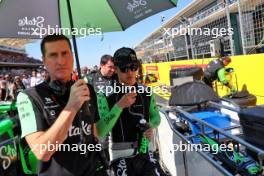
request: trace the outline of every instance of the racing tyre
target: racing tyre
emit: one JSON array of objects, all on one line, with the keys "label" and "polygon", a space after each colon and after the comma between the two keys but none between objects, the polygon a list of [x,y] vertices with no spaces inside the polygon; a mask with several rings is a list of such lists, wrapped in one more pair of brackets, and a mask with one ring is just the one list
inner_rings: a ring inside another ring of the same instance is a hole
[{"label": "racing tyre", "polygon": [[223,98],[228,100],[240,106],[241,107],[256,106],[257,99],[255,95],[251,94],[248,95],[244,97],[238,98],[227,97],[229,96],[225,97]]}]

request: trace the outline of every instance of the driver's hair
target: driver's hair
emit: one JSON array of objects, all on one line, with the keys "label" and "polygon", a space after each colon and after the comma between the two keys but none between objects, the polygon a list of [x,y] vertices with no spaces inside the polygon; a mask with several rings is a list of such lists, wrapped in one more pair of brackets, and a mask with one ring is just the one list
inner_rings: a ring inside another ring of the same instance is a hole
[{"label": "driver's hair", "polygon": [[223,60],[224,61],[230,63],[232,61],[230,57],[228,56],[226,56],[222,58]]}]

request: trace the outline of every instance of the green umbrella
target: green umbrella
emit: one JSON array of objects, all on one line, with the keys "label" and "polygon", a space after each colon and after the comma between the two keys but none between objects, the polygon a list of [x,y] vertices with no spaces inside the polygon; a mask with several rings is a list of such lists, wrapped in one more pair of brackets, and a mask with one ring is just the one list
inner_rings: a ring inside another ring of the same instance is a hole
[{"label": "green umbrella", "polygon": [[[176,4],[176,0],[118,0],[98,0],[96,1],[82,0],[80,4],[79,1],[71,1],[71,4],[73,15],[74,26],[78,28],[85,27],[97,27],[101,28],[103,32],[117,31],[124,30],[132,25],[145,18],[164,10],[174,7]],[[61,6],[60,6],[62,10],[60,14],[62,18],[61,22],[63,26],[69,27],[68,18],[67,19],[66,1],[62,1]],[[78,12],[75,12],[74,9],[78,9]]]},{"label": "green umbrella", "polygon": [[41,38],[48,34],[56,32],[62,32],[68,36],[72,35],[77,67],[80,76],[80,66],[77,51],[75,36],[77,37],[89,35],[96,35],[104,33],[102,32],[119,31],[124,30],[130,26],[150,16],[162,11],[176,6],[178,0],[0,0],[0,37],[11,38]]}]

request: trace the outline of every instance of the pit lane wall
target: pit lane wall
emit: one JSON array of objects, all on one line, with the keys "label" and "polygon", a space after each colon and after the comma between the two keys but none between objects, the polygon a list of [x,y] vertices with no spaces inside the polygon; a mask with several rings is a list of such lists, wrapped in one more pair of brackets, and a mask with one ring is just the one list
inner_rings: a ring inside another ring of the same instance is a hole
[{"label": "pit lane wall", "polygon": [[[257,105],[264,104],[264,54],[258,54],[254,55],[250,55],[236,56],[231,57],[233,62],[227,66],[234,68],[235,72],[232,79],[234,85],[236,81],[235,76],[236,74],[238,86],[238,90],[241,90],[243,85],[246,85],[249,92],[257,97]],[[165,84],[170,87],[170,81],[169,74],[171,69],[187,67],[195,66],[199,66],[205,68],[208,63],[213,59],[211,58],[209,59],[199,59],[179,61],[168,62],[149,64],[143,64],[144,73],[154,73],[158,78],[160,84]],[[219,95],[223,96],[227,94],[228,90],[222,85],[218,85],[218,89]]]}]

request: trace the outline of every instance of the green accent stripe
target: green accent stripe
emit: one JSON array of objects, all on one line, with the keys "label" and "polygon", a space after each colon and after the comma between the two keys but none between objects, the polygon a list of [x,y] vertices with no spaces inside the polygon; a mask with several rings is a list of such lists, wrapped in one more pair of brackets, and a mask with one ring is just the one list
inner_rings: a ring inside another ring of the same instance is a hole
[{"label": "green accent stripe", "polygon": [[218,70],[217,73],[219,81],[223,84],[227,84],[228,82],[228,81],[225,76],[225,68],[222,68]]},{"label": "green accent stripe", "polygon": [[98,98],[98,109],[99,111],[100,119],[96,124],[98,132],[98,134],[100,137],[101,138],[105,137],[105,135],[111,131],[120,115],[122,113],[122,109],[119,108],[118,105],[115,104],[110,111],[109,108],[107,100],[104,94],[103,93],[99,93]]},{"label": "green accent stripe", "polygon": [[176,7],[177,5],[178,0],[171,0],[172,4],[173,3]]},{"label": "green accent stripe", "polygon": [[14,137],[13,132],[13,124],[12,120],[8,117],[5,118],[0,120],[0,136],[7,132],[8,133],[10,138]]},{"label": "green accent stripe", "polygon": [[17,99],[17,104],[19,116],[20,122],[21,123],[22,135],[21,137],[25,137],[27,135],[32,133],[37,132],[37,124],[35,115],[34,111],[33,106],[29,98],[26,94],[22,93],[19,93]]},{"label": "green accent stripe", "polygon": [[155,127],[159,126],[160,122],[160,117],[158,108],[156,104],[155,96],[152,93],[150,100],[150,105],[149,109],[150,117],[150,124],[151,128],[157,128]]}]

